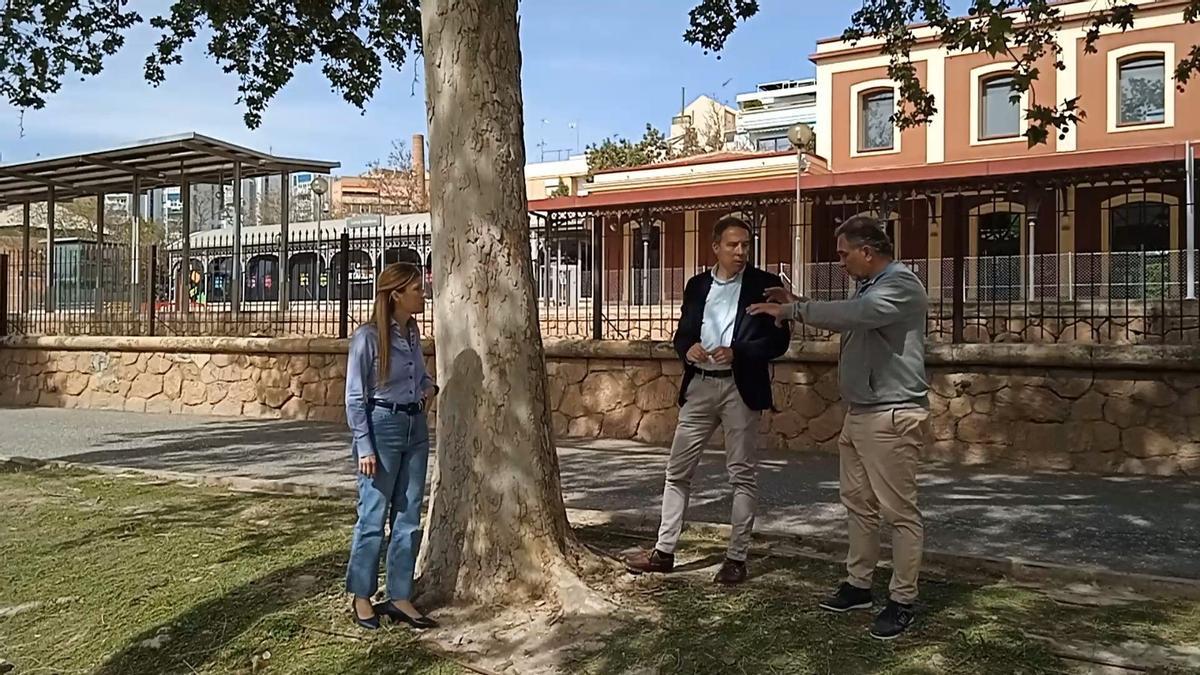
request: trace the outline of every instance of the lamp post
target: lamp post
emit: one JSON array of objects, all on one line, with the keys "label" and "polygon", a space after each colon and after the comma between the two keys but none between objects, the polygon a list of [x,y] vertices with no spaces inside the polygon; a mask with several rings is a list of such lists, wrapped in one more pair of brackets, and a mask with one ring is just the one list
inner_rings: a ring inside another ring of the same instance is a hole
[{"label": "lamp post", "polygon": [[1027,265],[1028,269],[1028,281],[1027,298],[1030,302],[1036,299],[1036,226],[1040,216],[1040,212],[1043,196],[1043,188],[1033,183],[1028,183],[1024,189],[1024,204],[1026,220],[1026,249],[1028,257]]},{"label": "lamp post", "polygon": [[[322,209],[322,197],[327,191],[329,186],[327,178],[318,175],[311,183],[310,190],[316,197],[316,204],[315,208],[317,228],[317,237],[320,238],[321,215]],[[317,300],[320,301],[320,289],[321,270],[319,269],[320,259],[318,256],[317,260],[318,264],[317,275],[318,281]],[[326,281],[332,281],[330,278]],[[328,299],[328,291],[326,295]]]},{"label": "lamp post", "polygon": [[808,167],[806,152],[808,148],[812,143],[815,135],[811,127],[804,123],[798,123],[789,128],[787,135],[790,142],[795,149],[797,154],[796,193],[796,213],[797,229],[796,236],[799,241],[800,259],[797,265],[799,272],[796,279],[793,283],[794,291],[802,297],[805,293],[805,281],[806,271],[804,267],[805,254],[808,248],[806,226],[802,221],[803,210],[801,200],[801,178]]}]

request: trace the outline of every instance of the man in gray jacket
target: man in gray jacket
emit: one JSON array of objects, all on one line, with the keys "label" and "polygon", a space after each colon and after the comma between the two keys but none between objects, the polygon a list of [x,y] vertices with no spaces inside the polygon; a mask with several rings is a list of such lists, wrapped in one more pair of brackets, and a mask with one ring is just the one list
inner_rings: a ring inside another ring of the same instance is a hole
[{"label": "man in gray jacket", "polygon": [[849,549],[846,581],[820,607],[837,612],[872,608],[871,581],[880,553],[879,531],[881,515],[893,528],[893,570],[889,601],[872,625],[871,636],[887,640],[898,636],[912,623],[923,547],[923,524],[917,504],[916,471],[920,453],[926,441],[929,412],[928,391],[924,360],[925,335],[928,295],[921,282],[909,268],[893,260],[893,246],[879,220],[858,215],[836,228],[839,263],[859,284],[852,299],[821,303],[800,298],[781,288],[767,291],[767,302],[749,306],[748,313],[772,315],[779,321],[799,320],[812,327],[841,333],[838,369],[841,398],[849,407],[838,442],[840,459],[840,497],[848,512]]}]

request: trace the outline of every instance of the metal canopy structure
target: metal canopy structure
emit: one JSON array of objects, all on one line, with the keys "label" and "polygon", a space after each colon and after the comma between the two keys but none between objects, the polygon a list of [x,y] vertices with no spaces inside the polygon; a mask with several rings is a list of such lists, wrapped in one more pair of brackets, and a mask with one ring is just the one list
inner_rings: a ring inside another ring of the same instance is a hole
[{"label": "metal canopy structure", "polygon": [[179,186],[185,181],[193,183],[228,181],[238,171],[241,179],[297,172],[327,173],[341,166],[339,162],[273,156],[193,132],[148,140],[110,149],[0,166],[0,205],[13,205],[111,193],[129,193],[141,190]]},{"label": "metal canopy structure", "polygon": [[[191,186],[198,183],[232,183],[234,244],[233,289],[230,302],[233,313],[240,310],[243,275],[241,264],[242,180],[274,175],[281,176],[281,217],[280,250],[283,260],[287,260],[288,244],[289,175],[297,171],[325,174],[341,166],[339,162],[278,157],[192,132],[173,136],[151,139],[116,148],[0,166],[0,206],[23,204],[20,297],[22,312],[32,307],[30,206],[34,203],[46,202],[44,311],[54,313],[56,304],[55,239],[55,203],[81,197],[96,196],[96,243],[102,247],[105,242],[105,194],[131,194],[129,282],[131,299],[140,298],[141,270],[140,230],[142,193],[159,188],[180,186],[183,211],[181,234],[185,261],[189,258],[191,226]],[[187,302],[181,282],[178,303],[186,314]],[[280,294],[280,309],[287,308],[287,292]]]}]

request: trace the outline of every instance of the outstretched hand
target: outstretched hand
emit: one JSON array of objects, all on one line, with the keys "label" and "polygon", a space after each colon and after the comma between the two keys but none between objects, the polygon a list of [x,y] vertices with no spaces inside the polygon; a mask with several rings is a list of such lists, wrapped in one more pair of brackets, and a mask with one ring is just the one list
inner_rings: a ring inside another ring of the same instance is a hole
[{"label": "outstretched hand", "polygon": [[784,316],[787,310],[785,305],[773,302],[751,304],[747,309],[747,313],[752,316],[765,315],[772,317],[777,326],[781,326],[785,320]]},{"label": "outstretched hand", "polygon": [[774,287],[764,290],[764,296],[767,302],[779,304],[784,304],[796,302],[800,300],[800,298],[787,289],[782,287]]}]

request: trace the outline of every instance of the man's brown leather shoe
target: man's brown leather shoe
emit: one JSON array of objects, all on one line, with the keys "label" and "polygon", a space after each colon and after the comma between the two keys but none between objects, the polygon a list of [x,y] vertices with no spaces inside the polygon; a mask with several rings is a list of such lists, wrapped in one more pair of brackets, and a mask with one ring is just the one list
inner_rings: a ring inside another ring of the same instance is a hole
[{"label": "man's brown leather shoe", "polygon": [[647,551],[640,551],[629,556],[626,560],[626,567],[629,572],[636,574],[647,572],[660,573],[670,573],[673,569],[674,555],[663,553],[655,549]]},{"label": "man's brown leather shoe", "polygon": [[735,561],[727,558],[724,562],[714,578],[714,582],[730,585],[740,584],[746,580],[748,574],[745,561]]}]

